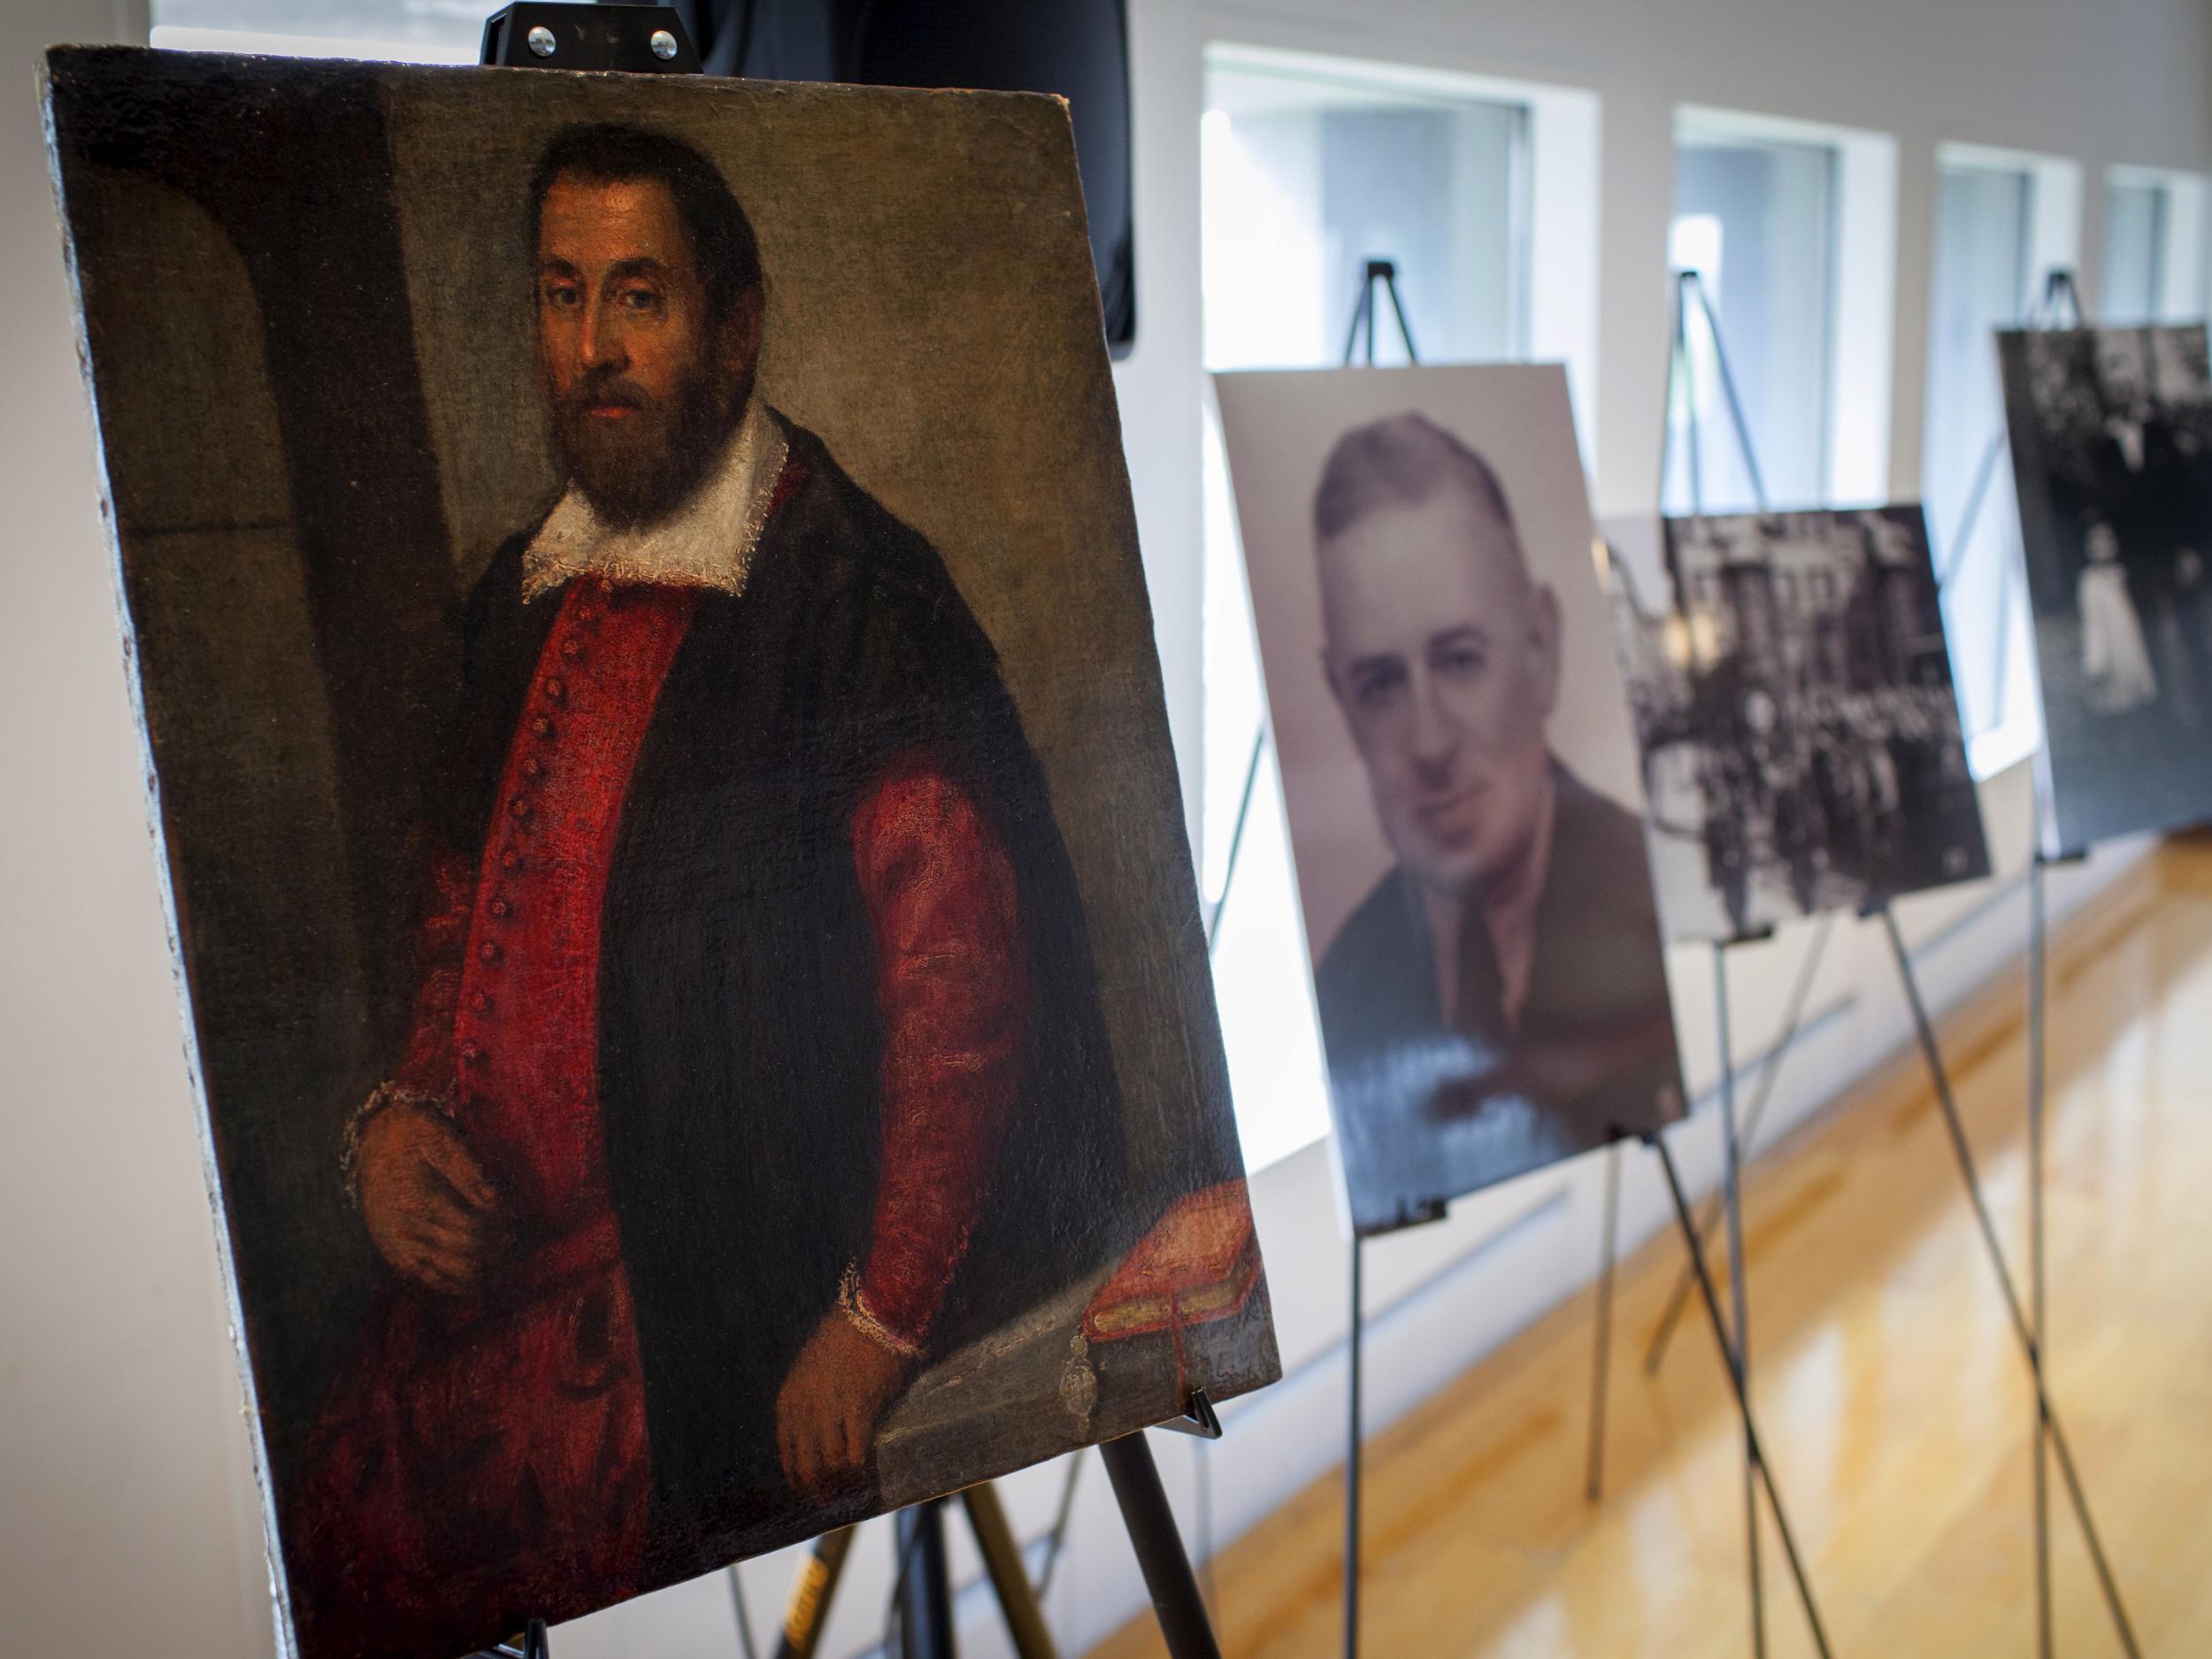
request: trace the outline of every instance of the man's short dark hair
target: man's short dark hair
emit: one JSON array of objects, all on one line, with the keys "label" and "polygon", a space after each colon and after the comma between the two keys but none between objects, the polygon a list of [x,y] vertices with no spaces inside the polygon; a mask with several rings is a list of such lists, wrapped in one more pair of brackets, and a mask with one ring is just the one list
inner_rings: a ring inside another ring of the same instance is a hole
[{"label": "man's short dark hair", "polygon": [[745,294],[762,286],[762,273],[757,238],[747,214],[718,169],[691,145],[662,134],[616,124],[572,126],[555,135],[533,172],[529,192],[529,247],[535,260],[545,196],[557,178],[566,176],[596,183],[655,180],[668,189],[705,290],[710,319],[720,322]]},{"label": "man's short dark hair", "polygon": [[1419,505],[1448,480],[1466,487],[1517,538],[1517,527],[1502,485],[1488,462],[1456,437],[1418,413],[1407,412],[1355,428],[1340,438],[1329,455],[1314,501],[1314,525],[1319,539],[1332,538],[1379,507]]}]

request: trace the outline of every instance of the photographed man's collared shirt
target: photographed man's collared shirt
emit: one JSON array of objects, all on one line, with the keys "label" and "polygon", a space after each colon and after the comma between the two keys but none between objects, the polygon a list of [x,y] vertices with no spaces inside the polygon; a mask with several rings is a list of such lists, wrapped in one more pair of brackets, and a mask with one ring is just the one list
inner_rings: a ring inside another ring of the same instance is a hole
[{"label": "photographed man's collared shirt", "polygon": [[1499,1010],[1508,1034],[1518,1027],[1532,975],[1536,947],[1536,916],[1548,875],[1556,810],[1556,781],[1547,771],[1537,819],[1531,835],[1526,869],[1508,903],[1470,915],[1475,899],[1450,897],[1425,888],[1424,895],[1434,955],[1439,1009],[1448,1026],[1455,1025],[1460,1000],[1466,990],[1464,930],[1471,926],[1486,927],[1495,967]]},{"label": "photographed man's collared shirt", "polygon": [[610,583],[713,588],[733,595],[741,594],[787,459],[787,442],[775,419],[756,396],[705,481],[672,513],[646,526],[623,526],[606,523],[572,482],[524,552],[523,597],[533,601],[580,576],[594,575]]}]

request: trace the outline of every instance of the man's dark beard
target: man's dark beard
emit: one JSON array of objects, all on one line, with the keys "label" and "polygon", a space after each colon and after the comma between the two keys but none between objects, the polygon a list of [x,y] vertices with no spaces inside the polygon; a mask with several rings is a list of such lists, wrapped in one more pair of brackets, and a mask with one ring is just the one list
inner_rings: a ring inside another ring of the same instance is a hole
[{"label": "man's dark beard", "polygon": [[[554,400],[549,410],[552,442],[557,460],[603,520],[627,528],[664,518],[694,493],[720,454],[743,411],[745,391],[702,364],[687,376],[671,406],[611,370],[593,370],[565,396]],[[616,419],[594,417],[590,409],[611,403],[627,405],[634,412]]]}]

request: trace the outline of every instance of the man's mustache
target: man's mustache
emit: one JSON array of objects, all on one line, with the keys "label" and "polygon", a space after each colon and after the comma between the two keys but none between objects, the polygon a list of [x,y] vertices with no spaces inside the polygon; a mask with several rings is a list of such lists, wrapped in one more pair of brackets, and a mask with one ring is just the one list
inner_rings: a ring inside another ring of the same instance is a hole
[{"label": "man's mustache", "polygon": [[641,387],[613,372],[594,372],[572,387],[561,401],[565,408],[573,411],[611,406],[627,407],[641,411],[658,409],[658,401]]}]

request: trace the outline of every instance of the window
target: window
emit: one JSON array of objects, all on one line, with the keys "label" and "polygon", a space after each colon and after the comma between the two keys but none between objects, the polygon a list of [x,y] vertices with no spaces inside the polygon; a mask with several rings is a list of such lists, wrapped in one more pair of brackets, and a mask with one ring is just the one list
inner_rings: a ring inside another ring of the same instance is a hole
[{"label": "window", "polygon": [[1987,777],[2028,756],[2040,741],[2028,606],[2022,573],[2017,517],[2003,452],[2004,417],[1992,334],[2025,319],[2052,269],[2072,267],[2078,242],[2079,173],[2072,163],[1947,146],[1939,152],[1923,438],[1923,492],[1970,760],[1977,777]]},{"label": "window", "polygon": [[151,43],[157,47],[456,64],[477,63],[485,16],[498,8],[499,0],[151,0]]},{"label": "window", "polygon": [[[1886,135],[1719,111],[1687,107],[1677,112],[1675,195],[1668,251],[1674,270],[1695,270],[1716,316],[1769,506],[1778,509],[1878,503],[1886,497],[1896,142]],[[1666,512],[1747,511],[1759,503],[1730,415],[1711,331],[1694,310],[1689,330],[1693,397],[1670,398],[1670,463],[1662,498]],[[1694,503],[1687,443],[1694,418],[1699,439],[1698,503]]]},{"label": "window", "polygon": [[[1827,425],[1830,408],[1836,158],[1832,150],[1808,144],[1698,134],[1693,127],[1679,141],[1669,257],[1674,270],[1695,270],[1715,310],[1770,505],[1797,506],[1822,503],[1828,496]],[[1759,504],[1728,414],[1711,337],[1694,311],[1691,319],[1691,381],[1695,401],[1674,403],[1669,511],[1742,510]],[[1693,503],[1687,447],[1693,419],[1698,435],[1699,503]]]},{"label": "window", "polygon": [[[1204,347],[1209,369],[1329,365],[1340,360],[1366,258],[1392,258],[1417,346],[1425,361],[1471,361],[1521,356],[1526,342],[1527,110],[1525,105],[1422,91],[1337,70],[1286,68],[1219,55],[1210,60],[1202,137]],[[1405,361],[1394,328],[1379,329],[1379,361]]]},{"label": "window", "polygon": [[2108,175],[2102,258],[2099,277],[2099,314],[2102,321],[2121,326],[2180,321],[2202,316],[2202,257],[2205,182],[2200,176],[2139,168],[2114,168]]},{"label": "window", "polygon": [[2168,230],[2166,194],[2155,185],[2114,180],[2108,187],[2106,234],[2101,276],[2101,316],[2106,322],[2123,325],[2148,323],[2161,316],[2163,267]]},{"label": "window", "polygon": [[[1597,100],[1587,93],[1304,54],[1220,44],[1208,49],[1201,140],[1202,349],[1208,370],[1333,366],[1341,361],[1367,259],[1393,259],[1414,342],[1423,363],[1540,357],[1566,361],[1582,407],[1589,410],[1595,342]],[[1326,1132],[1325,1083],[1278,780],[1262,734],[1265,703],[1218,427],[1210,406],[1203,423],[1204,708],[1203,892],[1222,898],[1238,821],[1245,823],[1215,959],[1217,988],[1247,1162],[1257,1168]],[[1403,363],[1405,354],[1386,303],[1376,333],[1378,363]]]}]

